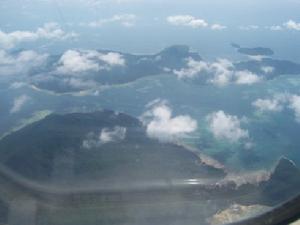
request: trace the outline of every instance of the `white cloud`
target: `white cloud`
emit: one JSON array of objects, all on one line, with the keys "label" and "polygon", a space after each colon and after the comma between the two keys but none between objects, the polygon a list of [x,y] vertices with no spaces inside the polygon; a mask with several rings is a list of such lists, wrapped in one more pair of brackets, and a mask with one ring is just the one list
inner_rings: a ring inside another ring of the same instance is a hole
[{"label": "white cloud", "polygon": [[104,54],[100,53],[96,51],[85,51],[71,50],[67,50],[61,57],[59,61],[57,71],[64,74],[73,74],[85,72],[90,71],[98,71],[102,69],[109,69],[113,66],[125,66],[125,61],[122,55],[118,53],[111,52]]},{"label": "white cloud", "polygon": [[100,7],[104,5],[111,4],[121,4],[130,3],[141,2],[144,0],[78,0],[84,3],[87,3],[89,6],[94,7]]},{"label": "white cloud", "polygon": [[192,58],[188,58],[187,61],[187,68],[184,68],[180,70],[174,70],[173,73],[180,79],[188,78],[192,78],[196,77],[200,73],[203,71],[207,71],[209,66],[206,62],[202,61],[197,61]]},{"label": "white cloud", "polygon": [[265,66],[261,67],[261,69],[265,74],[269,74],[274,72],[275,68],[270,66]]},{"label": "white cloud", "polygon": [[77,36],[77,34],[73,32],[69,33],[68,33],[61,29],[61,27],[56,23],[52,22],[50,23],[45,23],[43,27],[36,29],[38,30],[34,33],[36,34],[38,38],[51,39],[56,39],[63,40]]},{"label": "white cloud", "polygon": [[300,31],[300,23],[297,22],[293,20],[289,20],[281,25],[277,25],[267,26],[266,28],[272,31],[281,31],[285,29],[292,30]]},{"label": "white cloud", "polygon": [[293,110],[296,122],[300,123],[300,96],[298,95],[286,93],[281,93],[273,96],[273,98],[265,99],[258,99],[252,103],[252,105],[262,112],[270,111],[273,112],[279,112],[287,108]]},{"label": "white cloud", "polygon": [[22,95],[14,99],[13,105],[10,111],[10,113],[16,113],[20,111],[23,107],[31,98],[26,95]]},{"label": "white cloud", "polygon": [[226,59],[218,59],[218,60],[210,65],[210,69],[213,73],[213,78],[208,81],[218,86],[224,86],[230,83],[233,78],[234,73],[233,70],[234,66],[233,66],[232,62]]},{"label": "white cloud", "polygon": [[[89,6],[94,8],[95,7],[101,6],[121,4],[125,4],[142,2],[145,0],[60,0],[60,2],[58,3],[65,4],[83,4],[79,6]],[[36,3],[41,3],[41,0],[23,0],[23,3],[33,4]],[[42,1],[43,2],[53,3],[53,1],[51,0],[42,0]],[[24,6],[25,8],[28,6],[23,4]]]},{"label": "white cloud", "polygon": [[255,30],[259,29],[259,26],[257,25],[248,25],[244,26],[239,26],[239,29],[242,30],[250,31],[251,30]]},{"label": "white cloud", "polygon": [[113,52],[110,52],[106,54],[99,54],[98,57],[99,59],[108,64],[112,66],[124,66],[125,64],[125,60],[121,54]]},{"label": "white cloud", "polygon": [[83,148],[89,149],[94,148],[100,147],[101,145],[113,142],[120,142],[126,138],[127,129],[124,127],[117,126],[113,128],[103,128],[99,134],[97,135],[93,132],[88,134],[88,136],[86,140],[84,140],[82,144]]},{"label": "white cloud", "polygon": [[236,84],[246,84],[250,85],[261,81],[261,78],[257,75],[249,71],[239,71],[235,73],[236,80],[235,81]]},{"label": "white cloud", "polygon": [[296,121],[300,123],[300,96],[298,95],[291,95],[289,99],[290,103],[289,104],[289,108],[293,110],[294,112]]},{"label": "white cloud", "polygon": [[146,126],[147,133],[149,137],[157,139],[164,142],[174,141],[178,138],[183,137],[190,133],[195,131],[197,128],[197,121],[193,119],[187,115],[181,115],[173,117],[172,114],[172,110],[165,101],[156,101],[148,105],[150,109],[143,114],[142,120]]},{"label": "white cloud", "polygon": [[211,24],[211,29],[214,30],[223,30],[227,28],[226,26],[219,24],[213,24],[212,26]]},{"label": "white cloud", "polygon": [[300,23],[298,23],[292,20],[287,21],[285,24],[284,22],[284,26],[288,29],[300,31]]},{"label": "white cloud", "polygon": [[296,121],[300,123],[300,96],[298,95],[294,95],[287,93],[280,93],[282,94],[277,94],[272,97],[274,98],[266,99],[258,99],[252,103],[252,105],[262,112],[266,111],[279,112],[286,108],[288,108],[294,111],[295,119]]},{"label": "white cloud", "polygon": [[101,133],[100,134],[99,139],[101,142],[102,143],[106,143],[120,141],[125,139],[126,135],[126,133],[127,129],[125,127],[121,127],[117,126],[113,129],[107,129],[109,128],[102,129]]},{"label": "white cloud", "polygon": [[59,61],[59,67],[57,68],[58,72],[65,73],[78,73],[88,71],[96,71],[100,70],[100,68],[99,64],[92,59],[94,55],[95,54],[89,53],[84,53],[74,50],[67,50],[61,57]]},{"label": "white cloud", "polygon": [[251,104],[259,111],[263,112],[267,111],[276,112],[282,111],[284,107],[283,102],[284,104],[283,99],[282,99],[278,97],[274,97],[273,99],[258,99]]},{"label": "white cloud", "polygon": [[215,62],[211,63],[203,61],[197,61],[192,58],[188,58],[186,68],[179,70],[173,70],[173,74],[177,75],[178,79],[191,79],[202,76],[202,77],[207,79],[207,82],[211,83],[218,86],[224,86],[233,83],[240,85],[244,85],[246,84],[250,85],[261,81],[261,78],[257,75],[251,72],[247,71],[236,71],[232,62],[226,59],[219,59]]},{"label": "white cloud", "polygon": [[211,73],[213,77],[209,79],[209,83],[210,82],[214,84],[222,86],[228,84],[232,78],[233,74],[233,65],[229,60],[225,59],[218,59],[216,62],[210,63],[203,61],[197,61],[192,58],[188,58],[187,61],[187,67],[180,70],[173,70],[173,72],[179,79],[190,78],[194,78],[200,76],[205,73]]},{"label": "white cloud", "polygon": [[[183,26],[195,28],[204,28],[209,26],[209,24],[203,19],[197,18],[193,16],[189,15],[173,15],[175,16],[171,16],[167,17],[167,22],[172,25],[177,26]],[[217,24],[214,24],[210,25],[210,29],[213,30],[223,30],[227,28],[226,26],[219,24],[215,23]]]},{"label": "white cloud", "polygon": [[274,25],[269,27],[268,28],[272,31],[279,31],[283,30],[283,27],[279,25]]},{"label": "white cloud", "polygon": [[49,55],[45,54],[40,54],[34,51],[30,50],[22,51],[18,53],[14,54],[10,54],[4,50],[0,50],[0,76],[7,76],[14,75],[18,74],[19,76],[23,74],[25,74],[31,69],[39,67],[45,63]]},{"label": "white cloud", "polygon": [[56,23],[47,23],[43,25],[45,26],[39,28],[35,31],[14,31],[9,33],[3,32],[5,31],[0,30],[0,47],[7,49],[12,48],[16,45],[23,42],[34,41],[41,39],[62,40],[68,39],[69,38],[73,38],[77,36],[77,34],[73,32],[69,33],[68,33],[61,29],[59,25]]},{"label": "white cloud", "polygon": [[133,14],[122,14],[118,15],[115,15],[110,18],[101,19],[99,20],[88,23],[87,26],[92,27],[100,27],[106,25],[106,24],[115,23],[121,24],[122,26],[129,27],[134,26],[136,22],[137,18],[137,16]]},{"label": "white cloud", "polygon": [[216,139],[223,139],[227,140],[232,143],[235,143],[243,139],[249,138],[249,134],[248,131],[241,128],[241,121],[238,117],[230,115],[224,113],[224,111],[219,111],[217,112],[211,113],[207,118],[207,119],[209,123],[209,128],[210,130],[213,134]]},{"label": "white cloud", "polygon": [[171,25],[180,26],[185,26],[195,28],[200,28],[207,27],[208,25],[208,24],[205,20],[193,17],[194,16],[188,15],[174,15],[176,16],[171,16],[167,17],[167,22],[171,24]]}]

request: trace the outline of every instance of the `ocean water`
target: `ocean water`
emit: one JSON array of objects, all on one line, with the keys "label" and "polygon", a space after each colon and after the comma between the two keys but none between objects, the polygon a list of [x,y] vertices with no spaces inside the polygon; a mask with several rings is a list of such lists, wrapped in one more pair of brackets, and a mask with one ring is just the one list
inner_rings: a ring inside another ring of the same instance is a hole
[{"label": "ocean water", "polygon": [[[225,87],[218,87],[208,84],[202,85],[179,80],[173,75],[162,75],[144,78],[128,84],[100,88],[89,93],[74,96],[70,94],[60,95],[34,89],[30,87],[24,87],[17,89],[5,88],[1,90],[0,129],[0,135],[42,118],[52,112],[57,113],[94,111],[102,109],[109,109],[124,112],[138,118],[147,110],[145,106],[150,102],[156,99],[166,100],[173,111],[173,115],[189,115],[198,121],[198,130],[180,141],[197,148],[202,152],[218,160],[230,169],[243,171],[247,170],[270,169],[282,155],[294,160],[296,164],[300,165],[300,141],[298,137],[300,130],[300,125],[295,119],[294,112],[286,106],[282,112],[264,113],[259,112],[252,106],[252,102],[259,98],[271,98],[275,94],[284,93],[299,94],[300,77],[294,76],[282,76],[275,79],[251,85],[229,85]],[[244,120],[241,127],[249,132],[249,140],[252,144],[251,148],[245,148],[245,142],[231,143],[225,140],[216,140],[208,128],[207,116],[211,113],[222,110],[227,114],[234,115]],[[30,99],[20,112],[12,114],[10,110],[13,100],[20,95],[28,95]]]}]

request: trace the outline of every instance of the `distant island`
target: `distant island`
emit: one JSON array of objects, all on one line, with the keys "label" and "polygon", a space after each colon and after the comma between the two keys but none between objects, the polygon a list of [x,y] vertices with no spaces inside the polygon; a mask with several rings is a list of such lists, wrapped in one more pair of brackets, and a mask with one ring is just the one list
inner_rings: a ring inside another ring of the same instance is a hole
[{"label": "distant island", "polygon": [[254,56],[269,56],[274,55],[274,51],[272,49],[264,47],[251,47],[253,48],[245,47],[241,47],[239,44],[233,43],[232,42],[231,46],[236,49],[237,49],[238,52],[245,55]]},{"label": "distant island", "polygon": [[[173,74],[177,71],[192,72],[188,70],[190,66],[195,66],[197,62],[203,62],[203,65],[210,65],[210,63],[201,57],[199,53],[191,51],[189,47],[185,45],[175,45],[166,48],[159,52],[154,54],[132,54],[115,51],[105,50],[69,50],[63,53],[56,55],[49,55],[43,64],[28,71],[26,82],[32,88],[57,94],[70,94],[93,90],[96,90],[114,85],[128,84],[142,78],[156,76],[164,74]],[[274,52],[271,48],[259,47],[247,48],[239,46],[238,44],[231,45],[240,53],[250,58],[249,60],[235,61],[232,62],[233,66],[230,70],[239,71],[249,71],[267,80],[272,79],[281,75],[296,75],[300,74],[300,64],[292,61],[271,58]],[[207,75],[209,68],[201,67],[201,72],[205,76],[190,76],[193,78],[198,77],[201,82]],[[73,62],[79,62],[73,66]],[[17,52],[12,54],[19,54]]]},{"label": "distant island", "polygon": [[156,54],[150,55],[136,55],[105,50],[98,50],[92,54],[108,55],[109,54],[117,54],[124,59],[124,65],[105,68],[94,71],[92,70],[85,73],[83,71],[84,76],[80,76],[81,83],[77,83],[75,78],[78,78],[74,72],[70,74],[71,78],[61,72],[56,70],[57,65],[63,55],[50,56],[47,62],[46,66],[31,72],[32,84],[38,88],[44,90],[52,91],[56,93],[66,93],[80,91],[92,87],[96,85],[100,86],[107,85],[123,84],[131,82],[143,77],[159,75],[163,73],[167,73],[175,69],[179,69],[185,66],[187,58],[192,58],[195,60],[202,60],[201,56],[195,52],[191,52],[188,46],[184,45],[176,45],[167,48]]}]

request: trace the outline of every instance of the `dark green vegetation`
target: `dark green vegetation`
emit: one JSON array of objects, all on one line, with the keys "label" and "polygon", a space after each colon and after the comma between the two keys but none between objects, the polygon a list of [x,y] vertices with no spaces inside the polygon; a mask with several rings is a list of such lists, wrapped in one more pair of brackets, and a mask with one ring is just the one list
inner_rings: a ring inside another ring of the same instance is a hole
[{"label": "dark green vegetation", "polygon": [[[147,76],[159,75],[166,72],[165,69],[179,69],[185,66],[187,58],[191,57],[195,60],[202,60],[198,53],[190,52],[189,46],[179,45],[169,47],[158,53],[153,55],[137,55],[122,53],[121,54],[125,60],[125,66],[119,66],[113,67],[108,70],[100,70],[96,72],[90,71],[86,74],[86,80],[92,80],[99,85],[108,85],[128,83]],[[47,66],[40,71],[35,71],[35,73],[31,73],[33,78],[32,80],[33,84],[42,89],[53,91],[59,93],[73,92],[83,90],[85,87],[78,87],[62,81],[63,74],[51,74],[51,76],[44,74],[55,70],[61,55],[56,56],[52,56],[48,61]],[[48,76],[47,79],[34,79],[35,76],[43,75]],[[98,50],[99,53],[105,54],[112,51]],[[84,76],[80,77],[84,79]]]},{"label": "dark green vegetation", "polygon": [[[140,121],[125,114],[104,110],[96,113],[76,113],[64,115],[51,115],[40,121],[32,124],[3,138],[0,142],[0,151],[2,163],[15,172],[33,181],[41,184],[51,182],[56,184],[71,185],[69,191],[62,194],[53,193],[45,197],[32,185],[32,190],[28,193],[28,189],[24,189],[25,195],[30,194],[36,202],[31,207],[37,207],[38,211],[32,210],[37,224],[49,225],[116,224],[120,225],[127,224],[147,225],[154,224],[164,225],[173,224],[184,225],[209,224],[209,218],[221,210],[226,209],[234,203],[245,205],[259,205],[274,206],[299,193],[300,185],[300,171],[290,160],[283,158],[279,161],[268,180],[255,183],[246,183],[240,186],[233,181],[226,181],[204,185],[189,183],[183,185],[175,179],[211,178],[215,182],[222,181],[225,175],[224,171],[204,164],[195,153],[175,144],[159,142],[148,138],[144,128]],[[126,127],[126,138],[101,144],[87,149],[83,147],[83,142],[89,138],[91,133],[99,134],[104,128],[114,129],[116,127]],[[74,193],[73,187],[101,189],[101,185],[106,187],[106,192]],[[159,180],[163,181],[162,185],[154,189],[130,186],[130,184],[150,184]],[[5,203],[0,209],[0,219],[5,222],[7,218],[7,207]],[[5,180],[9,177],[2,177],[1,193],[14,191],[5,189]],[[117,183],[118,189],[109,189],[110,185],[115,188]],[[22,192],[22,187],[17,187],[18,192]],[[122,190],[123,185],[129,189]],[[138,188],[130,190],[130,187]]]},{"label": "dark green vegetation", "polygon": [[300,186],[300,171],[293,162],[285,158],[281,158],[276,165],[270,176],[268,180],[258,182],[258,185],[254,185],[246,184],[242,185],[237,189],[247,194],[240,197],[239,203],[247,205],[252,205],[257,204],[270,206],[274,206],[278,204],[282,203],[294,197],[299,194]]},{"label": "dark green vegetation", "polygon": [[[102,65],[100,61],[96,59],[96,63],[104,68],[97,70],[90,70],[78,72],[65,73],[58,70],[60,64],[60,60],[63,54],[49,56],[45,64],[37,68],[28,71],[28,78],[26,82],[28,82],[38,88],[56,93],[72,93],[82,91],[90,90],[94,88],[98,89],[103,86],[125,84],[132,82],[144,77],[155,76],[163,74],[171,73],[175,70],[180,70],[186,67],[188,58],[197,61],[203,60],[197,52],[191,52],[188,46],[182,45],[176,45],[167,48],[156,54],[148,55],[137,55],[104,50],[95,51],[100,54],[117,53],[124,59],[124,65],[109,66],[104,64]],[[272,79],[277,76],[282,75],[300,74],[300,64],[287,60],[272,59],[274,53],[272,49],[262,47],[252,48],[244,48],[234,44],[232,45],[240,53],[247,56],[262,57],[262,60],[254,60],[234,62],[234,70],[239,71],[247,70],[252,72],[267,79]],[[205,71],[201,71],[201,75],[197,79],[202,83],[201,79],[205,79]]]},{"label": "dark green vegetation", "polygon": [[232,43],[231,46],[236,49],[241,54],[247,55],[250,56],[270,56],[274,54],[274,51],[272,49],[263,47],[256,47],[252,48],[242,47],[238,44],[234,43]]},{"label": "dark green vegetation", "polygon": [[[50,115],[43,120],[32,124],[20,130],[5,137],[0,143],[0,148],[1,162],[14,171],[30,179],[41,181],[61,180],[79,183],[83,182],[83,179],[89,181],[110,180],[128,182],[139,180],[147,180],[170,178],[222,178],[225,174],[223,171],[203,164],[197,155],[180,146],[169,143],[164,143],[148,138],[140,121],[124,114],[105,110],[104,111],[85,114],[76,113],[67,115]],[[117,126],[126,128],[126,135],[124,140],[108,142],[92,148],[88,149],[83,146],[83,142],[88,139],[91,133],[95,134],[96,139],[104,128],[113,129]]]},{"label": "dark green vegetation", "polygon": [[[263,75],[265,79],[271,79],[277,76],[282,75],[295,75],[300,74],[300,64],[287,60],[273,59],[271,55],[274,55],[274,51],[272,49],[263,47],[246,48],[232,42],[232,47],[236,49],[238,53],[251,57],[256,57],[254,56],[262,57],[261,59],[245,61],[237,62],[234,63],[236,70],[247,70],[254,73],[258,75]],[[263,69],[265,68],[269,68],[269,71]]]},{"label": "dark green vegetation", "polygon": [[278,163],[270,178],[263,186],[263,200],[266,204],[270,205],[277,204],[297,195],[299,195],[300,185],[300,170],[289,160],[282,158]]},{"label": "dark green vegetation", "polygon": [[252,56],[260,55],[263,56],[269,56],[274,54],[273,50],[269,49],[270,48],[257,47],[255,48],[239,48],[238,51],[239,53]]},{"label": "dark green vegetation", "polygon": [[[282,75],[296,75],[300,74],[300,64],[291,61],[285,60],[280,60],[269,58],[264,58],[261,60],[252,60],[235,63],[235,66],[237,70],[247,70],[259,75],[264,75],[262,76],[266,79],[271,79],[277,76]],[[262,69],[265,67],[269,67],[272,69],[271,70],[267,72]]]}]

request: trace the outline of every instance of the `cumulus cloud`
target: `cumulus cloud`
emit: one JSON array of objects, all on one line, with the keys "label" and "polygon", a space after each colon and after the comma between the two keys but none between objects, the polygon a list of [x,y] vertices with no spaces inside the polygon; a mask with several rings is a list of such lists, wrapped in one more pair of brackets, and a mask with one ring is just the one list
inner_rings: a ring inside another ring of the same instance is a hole
[{"label": "cumulus cloud", "polygon": [[19,88],[28,85],[33,88],[36,88],[44,90],[54,90],[59,93],[75,92],[80,91],[85,91],[97,88],[101,85],[100,84],[95,77],[96,76],[95,72],[103,70],[102,74],[116,67],[125,66],[126,62],[124,58],[120,53],[112,52],[101,52],[88,50],[84,51],[76,50],[68,50],[56,61],[49,60],[49,56],[46,54],[41,54],[35,51],[29,50],[11,53],[7,50],[0,50],[0,76],[2,81],[9,83],[11,88]]},{"label": "cumulus cloud", "polygon": [[93,71],[97,71],[100,69],[100,65],[96,62],[93,60],[94,56],[94,54],[88,53],[82,53],[78,51],[74,50],[67,50],[61,57],[59,61],[59,66],[57,70],[62,73],[76,73],[88,71],[92,70]]},{"label": "cumulus cloud", "polygon": [[120,4],[129,3],[140,2],[144,0],[79,0],[79,1],[87,4],[92,7],[97,7],[109,4]]},{"label": "cumulus cloud", "polygon": [[223,139],[228,141],[232,143],[235,143],[241,140],[241,139],[245,139],[249,137],[249,135],[248,130],[245,130],[241,128],[241,120],[236,116],[229,115],[227,114],[223,111],[217,111],[219,112],[214,112],[209,115],[208,114],[207,120],[209,124],[209,129],[212,133],[216,139]]},{"label": "cumulus cloud", "polygon": [[173,15],[175,16],[171,16],[167,17],[167,22],[171,24],[171,25],[180,26],[185,26],[195,28],[200,28],[207,27],[208,25],[208,24],[205,20],[193,17],[194,16],[188,15]]},{"label": "cumulus cloud", "polygon": [[250,85],[261,81],[261,78],[257,75],[249,71],[239,71],[235,73],[236,80],[235,83],[238,84],[246,84]]},{"label": "cumulus cloud", "polygon": [[266,28],[268,28],[272,31],[279,31],[283,30],[283,27],[279,25],[275,25],[271,26]]},{"label": "cumulus cloud", "polygon": [[[103,76],[112,69],[125,66],[126,62],[124,58],[120,53],[112,52],[100,52],[92,50],[66,50],[57,61],[49,66],[45,72],[37,73],[27,79],[34,87],[49,90],[54,90],[54,92],[63,93],[70,93],[79,92],[76,94],[82,94],[104,85],[105,85],[97,80],[98,76]],[[101,78],[105,80],[105,77]]]},{"label": "cumulus cloud", "polygon": [[230,80],[232,76],[232,73],[233,65],[229,60],[223,59],[218,59],[216,62],[210,63],[203,61],[197,61],[191,58],[187,59],[187,67],[180,70],[174,70],[173,73],[178,76],[179,79],[188,78],[194,78],[200,76],[204,73],[212,73],[213,77],[210,80],[211,83],[220,84],[220,85],[227,84]]},{"label": "cumulus cloud", "polygon": [[298,95],[291,95],[289,99],[289,108],[293,110],[294,112],[296,121],[300,123],[300,96]]},{"label": "cumulus cloud", "polygon": [[104,54],[100,53],[96,51],[85,51],[71,50],[67,50],[61,57],[58,63],[57,72],[65,74],[73,74],[85,72],[90,71],[98,71],[102,69],[109,69],[113,66],[125,66],[125,60],[121,54],[117,53],[111,52]]},{"label": "cumulus cloud", "polygon": [[99,27],[103,26],[107,24],[114,23],[121,24],[122,26],[129,27],[134,26],[136,22],[137,18],[137,16],[133,14],[121,14],[119,15],[115,15],[110,18],[101,19],[96,21],[91,22],[87,24],[86,25],[90,27]]},{"label": "cumulus cloud", "polygon": [[251,104],[259,111],[264,112],[268,111],[275,112],[279,112],[283,110],[284,106],[285,99],[282,98],[278,96],[277,96],[272,99],[258,99]]},{"label": "cumulus cloud", "polygon": [[274,72],[275,68],[271,66],[265,66],[261,67],[261,69],[265,74],[269,74]]},{"label": "cumulus cloud", "polygon": [[94,132],[90,133],[87,135],[87,139],[83,141],[82,146],[84,148],[89,149],[96,148],[108,143],[115,142],[120,142],[126,138],[126,135],[127,129],[124,127],[117,126],[113,128],[103,128],[99,134],[97,136]]},{"label": "cumulus cloud", "polygon": [[252,105],[262,112],[270,111],[273,112],[279,112],[286,108],[294,111],[295,119],[296,121],[300,123],[300,96],[287,93],[283,93],[285,94],[277,94],[272,97],[274,98],[264,99],[258,99],[252,103]]},{"label": "cumulus cloud", "polygon": [[180,70],[174,70],[173,73],[180,79],[189,78],[193,78],[197,76],[200,73],[208,70],[208,65],[206,62],[202,61],[197,61],[192,58],[188,58],[187,61],[187,67]]},{"label": "cumulus cloud", "polygon": [[13,104],[12,109],[11,107],[10,113],[16,113],[20,111],[24,106],[31,98],[29,96],[25,95],[21,95],[21,96],[15,98]]},{"label": "cumulus cloud", "polygon": [[173,15],[175,16],[170,16],[166,19],[169,24],[176,26],[182,26],[194,28],[203,28],[208,27],[212,30],[223,30],[227,28],[226,26],[216,23],[209,26],[208,22],[207,22],[203,19],[197,18],[193,16],[189,15]]},{"label": "cumulus cloud", "polygon": [[[142,2],[145,0],[60,0],[60,3],[65,4],[79,4],[77,3],[83,4],[79,6],[89,6],[94,8],[99,6],[110,5],[121,4],[125,4]],[[31,4],[36,2],[40,2],[40,0],[24,0],[24,3],[28,3]],[[43,2],[47,2],[52,3],[54,2],[51,0],[43,0]]]},{"label": "cumulus cloud", "polygon": [[223,30],[227,28],[226,26],[219,24],[212,24],[211,27],[212,30]]},{"label": "cumulus cloud", "polygon": [[152,103],[148,105],[148,110],[142,115],[142,120],[146,126],[147,133],[149,137],[157,139],[163,142],[168,142],[176,140],[178,138],[183,137],[190,133],[194,132],[197,128],[197,121],[193,119],[188,115],[184,115],[174,116],[172,114],[172,110],[165,101],[157,100]]},{"label": "cumulus cloud", "polygon": [[297,22],[293,20],[288,20],[288,21],[284,23],[281,25],[277,25],[267,26],[266,28],[272,31],[281,31],[286,29],[289,30],[293,30],[300,31],[300,23]]},{"label": "cumulus cloud", "polygon": [[291,20],[287,21],[285,24],[284,22],[284,26],[288,29],[300,31],[300,23],[298,23],[293,20]]},{"label": "cumulus cloud", "polygon": [[102,61],[106,63],[111,66],[124,66],[125,64],[125,60],[121,54],[113,52],[110,52],[106,54],[98,54],[98,58]]},{"label": "cumulus cloud", "polygon": [[260,28],[259,27],[258,25],[248,25],[244,26],[239,26],[239,29],[242,30],[248,31],[252,30],[256,30]]},{"label": "cumulus cloud", "polygon": [[232,62],[226,59],[218,59],[218,60],[210,65],[210,71],[212,72],[213,76],[213,78],[209,80],[212,83],[218,86],[224,86],[230,83],[230,82],[233,78],[233,70],[234,66],[233,66]]},{"label": "cumulus cloud", "polygon": [[77,36],[77,34],[73,32],[69,33],[68,33],[61,29],[59,25],[56,23],[47,23],[43,25],[45,26],[39,28],[35,31],[21,31],[19,30],[8,33],[1,30],[0,31],[0,47],[7,49],[12,48],[16,45],[23,42],[34,41],[41,39],[62,40],[68,39],[69,38],[73,38]]},{"label": "cumulus cloud", "polygon": [[107,129],[109,128],[102,129],[101,134],[100,132],[99,140],[103,143],[114,142],[122,140],[124,140],[126,136],[126,128],[124,127],[120,127],[118,126],[113,129]]},{"label": "cumulus cloud", "polygon": [[18,53],[12,54],[11,54],[4,50],[0,50],[0,76],[7,76],[14,75],[18,74],[20,76],[23,74],[25,74],[32,69],[35,68],[39,67],[45,63],[49,55],[45,54],[40,54],[34,51],[30,50],[22,51]]},{"label": "cumulus cloud", "polygon": [[244,85],[246,84],[250,85],[261,81],[261,78],[257,75],[251,72],[246,70],[242,71],[236,71],[232,62],[226,59],[219,59],[212,63],[207,62],[203,61],[197,61],[192,58],[188,58],[187,61],[186,67],[179,70],[173,70],[173,73],[180,79],[191,79],[199,77],[205,78],[207,82],[219,86],[224,86],[233,83],[240,85]]}]

